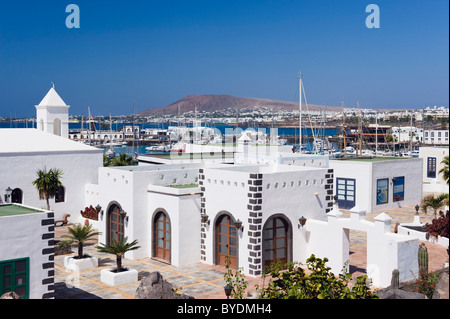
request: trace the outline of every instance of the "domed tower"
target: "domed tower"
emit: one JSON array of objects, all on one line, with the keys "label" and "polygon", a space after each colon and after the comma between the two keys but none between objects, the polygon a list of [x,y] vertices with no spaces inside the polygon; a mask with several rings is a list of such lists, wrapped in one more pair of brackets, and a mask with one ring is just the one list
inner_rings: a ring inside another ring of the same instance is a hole
[{"label": "domed tower", "polygon": [[69,116],[68,111],[70,106],[66,105],[65,103],[58,94],[55,89],[54,83],[50,90],[41,102],[36,106],[37,114],[37,129],[43,131],[56,135],[68,138],[69,130]]}]

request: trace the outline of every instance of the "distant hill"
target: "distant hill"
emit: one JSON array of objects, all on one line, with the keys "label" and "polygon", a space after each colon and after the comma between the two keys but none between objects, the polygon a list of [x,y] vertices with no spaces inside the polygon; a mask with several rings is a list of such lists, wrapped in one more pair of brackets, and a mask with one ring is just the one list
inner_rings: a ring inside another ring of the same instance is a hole
[{"label": "distant hill", "polygon": [[[276,109],[290,111],[294,111],[299,109],[299,102],[292,102],[254,98],[244,98],[227,95],[189,95],[165,107],[144,110],[137,115],[142,116],[169,115],[178,115],[179,111],[181,115],[186,112],[193,112],[197,108],[197,112],[211,112],[224,110],[228,108],[249,109]],[[339,107],[334,107],[308,104],[308,110],[319,110],[336,111],[342,109]],[[306,104],[302,106],[306,111]]]}]

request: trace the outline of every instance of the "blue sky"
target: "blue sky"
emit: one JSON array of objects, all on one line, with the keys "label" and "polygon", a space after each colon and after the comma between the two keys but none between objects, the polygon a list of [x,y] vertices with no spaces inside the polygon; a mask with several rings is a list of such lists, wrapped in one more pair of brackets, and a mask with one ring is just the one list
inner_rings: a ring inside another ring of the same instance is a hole
[{"label": "blue sky", "polygon": [[[55,82],[59,95],[71,106],[70,113],[76,115],[87,114],[88,105],[94,115],[119,115],[132,113],[135,99],[137,112],[150,108],[165,106],[189,94],[216,94],[298,101],[298,73],[302,71],[308,104],[340,105],[343,97],[346,106],[354,106],[359,100],[362,107],[383,108],[418,108],[437,105],[449,106],[449,4],[447,0],[348,0],[344,1],[316,0],[270,0],[148,1],[53,0],[31,1],[0,1],[0,116],[34,116],[36,106]],[[366,28],[366,5],[376,3],[380,10],[380,29]],[[80,29],[66,28],[66,6],[73,3],[80,7]]]}]

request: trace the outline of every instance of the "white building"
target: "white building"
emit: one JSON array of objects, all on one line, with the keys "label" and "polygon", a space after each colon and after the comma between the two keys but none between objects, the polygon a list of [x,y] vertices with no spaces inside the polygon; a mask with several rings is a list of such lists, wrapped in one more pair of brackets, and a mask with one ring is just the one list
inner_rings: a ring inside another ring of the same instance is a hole
[{"label": "white building", "polygon": [[418,158],[407,159],[405,158],[378,158],[366,159],[351,158],[343,160],[330,160],[330,168],[334,170],[334,194],[338,196],[338,203],[340,208],[350,209],[356,206],[368,212],[375,212],[419,203],[422,198],[422,159]]},{"label": "white building", "polygon": [[449,145],[449,130],[425,130],[424,135],[424,144],[429,145]]},{"label": "white building", "polygon": [[[332,179],[326,178],[330,171],[325,168],[315,168],[286,165],[259,165],[241,166],[237,165],[232,167],[206,168],[200,170],[200,182],[202,194],[202,214],[208,216],[208,222],[202,222],[201,239],[201,260],[208,264],[225,265],[225,255],[230,256],[231,268],[243,268],[245,274],[251,276],[261,276],[264,266],[277,259],[284,261],[306,261],[306,242],[298,230],[300,218],[325,220],[327,211],[332,207],[332,196],[327,191],[326,186],[332,184]],[[239,230],[235,229],[242,224]]]},{"label": "white building", "polygon": [[44,210],[38,210],[34,208],[18,204],[0,204],[0,296],[7,292],[14,291],[23,299],[49,299],[54,297],[53,276],[54,278],[54,265],[53,261],[54,251],[53,241],[54,235],[54,213]]},{"label": "white building", "polygon": [[10,201],[40,208],[46,208],[46,201],[39,199],[38,191],[32,183],[37,177],[37,170],[49,170],[55,168],[62,170],[63,174],[62,179],[63,187],[55,198],[50,200],[50,207],[55,213],[56,218],[60,219],[64,214],[70,214],[84,208],[84,188],[86,183],[91,183],[97,180],[98,168],[103,165],[103,151],[71,140],[35,129],[0,129],[0,167],[5,168],[0,171],[0,193],[5,203],[4,191],[9,187],[14,190]]},{"label": "white building", "polygon": [[424,192],[436,192],[441,193],[448,192],[448,186],[442,175],[438,173],[444,166],[442,162],[445,156],[449,156],[449,147],[419,147],[419,156],[423,161],[422,173],[423,175],[423,188]]},{"label": "white building", "polygon": [[40,103],[41,104],[35,106],[37,113],[37,129],[41,131],[47,132],[55,135],[64,137],[68,139],[69,133],[69,120],[68,111],[70,107],[64,102],[55,90],[54,85],[47,94]]}]

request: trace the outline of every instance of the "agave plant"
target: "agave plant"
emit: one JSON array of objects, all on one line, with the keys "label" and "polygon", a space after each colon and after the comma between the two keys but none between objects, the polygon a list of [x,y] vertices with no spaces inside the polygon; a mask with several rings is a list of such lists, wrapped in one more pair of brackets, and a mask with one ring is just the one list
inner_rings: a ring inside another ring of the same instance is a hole
[{"label": "agave plant", "polygon": [[112,254],[116,256],[116,261],[117,265],[116,272],[126,271],[126,269],[122,267],[122,259],[126,252],[138,249],[141,247],[137,245],[137,239],[128,244],[128,238],[126,237],[122,239],[117,241],[113,239],[111,244],[107,245],[100,243],[100,245],[96,247],[100,252]]},{"label": "agave plant", "polygon": [[70,235],[64,235],[60,237],[66,239],[66,240],[59,242],[58,245],[63,246],[70,245],[74,243],[78,243],[78,256],[75,258],[79,259],[83,258],[83,246],[86,241],[101,233],[96,231],[92,230],[92,225],[85,225],[77,224],[68,228]]}]

